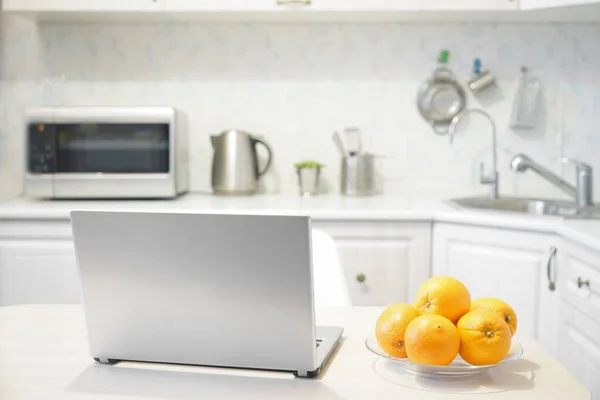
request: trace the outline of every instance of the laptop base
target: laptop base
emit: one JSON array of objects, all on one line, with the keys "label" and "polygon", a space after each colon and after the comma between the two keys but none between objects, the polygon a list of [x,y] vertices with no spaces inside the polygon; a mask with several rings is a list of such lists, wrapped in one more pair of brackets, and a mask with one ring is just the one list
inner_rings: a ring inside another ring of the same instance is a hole
[{"label": "laptop base", "polygon": [[117,364],[120,360],[109,359],[103,358],[94,358],[95,361],[99,363],[104,364],[112,365]]},{"label": "laptop base", "polygon": [[[320,361],[319,367],[317,369],[310,371],[303,370],[289,371],[280,371],[283,372],[292,372],[295,377],[304,378],[312,378],[316,377],[320,374],[323,367],[329,360],[339,344],[341,336],[343,332],[343,328],[339,327],[325,327],[319,326],[317,329],[318,337],[317,342]],[[93,357],[94,360],[99,363],[109,365],[114,365],[124,360],[113,359],[111,358]],[[188,364],[191,365],[200,365],[198,364]],[[233,367],[224,367],[228,369]],[[141,361],[145,363],[149,361]],[[247,368],[252,370],[254,368]]]},{"label": "laptop base", "polygon": [[[276,372],[292,372],[295,377],[306,378],[310,378],[315,377],[319,375],[321,371],[321,366],[319,368],[313,371],[281,371],[273,370]],[[96,362],[101,364],[108,365],[113,365],[117,364],[122,361],[127,361],[125,360],[121,360],[101,358],[93,358]],[[187,364],[179,364],[182,365],[203,366],[205,365]],[[246,368],[249,370],[255,370],[250,368]],[[146,361],[136,361],[139,362],[148,362]],[[226,368],[235,368],[233,367],[223,367]],[[206,366],[209,367],[215,367],[213,366]]]}]

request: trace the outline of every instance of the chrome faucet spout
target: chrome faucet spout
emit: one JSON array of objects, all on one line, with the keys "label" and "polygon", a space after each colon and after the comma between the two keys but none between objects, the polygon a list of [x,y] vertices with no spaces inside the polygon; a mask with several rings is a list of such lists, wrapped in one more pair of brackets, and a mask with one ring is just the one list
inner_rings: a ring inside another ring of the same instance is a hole
[{"label": "chrome faucet spout", "polygon": [[556,174],[530,158],[523,153],[515,155],[511,162],[511,168],[516,172],[524,172],[530,169],[569,195],[575,198],[579,207],[587,207],[593,205],[592,194],[593,194],[592,185],[592,168],[586,164],[574,161],[564,158],[560,159],[561,162],[570,162],[576,165],[577,169],[577,185],[573,185]]},{"label": "chrome faucet spout", "polygon": [[457,126],[464,115],[471,113],[481,115],[489,121],[491,126],[492,152],[492,166],[493,170],[491,176],[486,176],[483,163],[480,164],[480,184],[490,185],[490,198],[496,200],[499,196],[499,175],[497,165],[497,130],[493,119],[490,114],[480,109],[466,109],[454,117],[451,121],[448,128],[448,134],[450,139],[450,143],[452,144]]}]

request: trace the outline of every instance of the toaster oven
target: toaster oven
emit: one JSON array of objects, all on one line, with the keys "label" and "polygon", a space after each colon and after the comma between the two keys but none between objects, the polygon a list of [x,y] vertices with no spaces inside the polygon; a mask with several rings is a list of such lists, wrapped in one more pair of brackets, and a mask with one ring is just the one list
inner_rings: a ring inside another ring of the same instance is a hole
[{"label": "toaster oven", "polygon": [[172,198],[188,190],[188,147],[187,134],[178,127],[176,110],[169,107],[43,107],[29,110],[27,114],[26,133],[26,161],[24,179],[24,194],[29,197],[61,199],[130,198]]}]

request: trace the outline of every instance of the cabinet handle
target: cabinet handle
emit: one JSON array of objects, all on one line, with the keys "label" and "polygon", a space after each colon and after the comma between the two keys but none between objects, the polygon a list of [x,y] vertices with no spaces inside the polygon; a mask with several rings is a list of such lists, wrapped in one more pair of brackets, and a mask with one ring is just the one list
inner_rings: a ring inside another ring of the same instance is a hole
[{"label": "cabinet handle", "polygon": [[578,277],[577,280],[577,284],[578,288],[582,288],[583,286],[590,287],[590,282],[588,279],[584,279],[580,277]]},{"label": "cabinet handle", "polygon": [[357,282],[361,283],[365,282],[366,278],[366,277],[363,273],[359,273],[356,277]]},{"label": "cabinet handle", "polygon": [[311,5],[311,0],[276,0],[276,4],[279,5]]},{"label": "cabinet handle", "polygon": [[550,252],[547,264],[547,276],[549,283],[548,287],[550,291],[554,291],[556,288],[555,280],[553,277],[552,271],[553,261],[557,253],[557,249],[554,245],[550,247]]}]

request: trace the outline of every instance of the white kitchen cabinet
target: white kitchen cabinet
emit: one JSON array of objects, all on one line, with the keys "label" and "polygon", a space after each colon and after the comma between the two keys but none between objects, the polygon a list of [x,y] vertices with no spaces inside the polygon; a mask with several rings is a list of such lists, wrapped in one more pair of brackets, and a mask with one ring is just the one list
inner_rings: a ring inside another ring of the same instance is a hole
[{"label": "white kitchen cabinet", "polygon": [[[412,302],[418,288],[430,275],[431,222],[405,222],[340,220],[328,221],[315,220],[313,226],[330,234],[333,238],[337,247],[353,304],[360,305],[385,305],[396,302]],[[69,220],[50,220],[20,221],[0,221],[0,305],[39,303],[76,303],[80,301],[80,292]]]},{"label": "white kitchen cabinet", "polygon": [[420,0],[328,0],[224,0],[220,1],[204,0],[164,0],[166,11],[194,11],[198,12],[209,11],[234,12],[273,12],[296,11],[314,12],[335,11],[349,12],[356,11],[418,11],[420,4]]},{"label": "white kitchen cabinet", "polygon": [[558,350],[557,358],[590,392],[593,399],[600,399],[600,324],[598,320],[593,320],[567,302],[562,299],[559,310],[560,316]]},{"label": "white kitchen cabinet", "polygon": [[[136,20],[163,20],[167,19],[197,21],[321,21],[463,21],[575,21],[596,22],[600,20],[600,0],[462,0],[458,1],[440,0],[3,0],[2,12],[19,14],[39,20],[89,21]],[[571,7],[584,4],[588,7]]]},{"label": "white kitchen cabinet", "polygon": [[270,11],[274,11],[278,10],[278,6],[276,0],[223,0],[219,1],[211,0],[163,0],[165,3],[165,11],[172,11],[203,12],[249,12]]},{"label": "white kitchen cabinet", "polygon": [[342,0],[312,0],[310,7],[314,10],[335,11],[379,11],[386,10],[391,12],[398,11],[419,11],[421,0]]},{"label": "white kitchen cabinet", "polygon": [[600,323],[600,252],[590,249],[567,240],[562,244],[564,257],[561,261],[561,273],[559,277],[559,284],[561,297],[583,312],[585,316]]},{"label": "white kitchen cabinet", "polygon": [[561,301],[559,312],[558,359],[567,369],[585,385],[595,399],[600,399],[600,337],[600,252],[565,239],[561,245],[562,253],[560,273],[558,277],[558,282]]},{"label": "white kitchen cabinet", "polygon": [[599,4],[600,2],[599,0],[520,0],[521,8],[523,10],[534,10],[547,8],[564,7],[576,6],[580,5],[593,4]]},{"label": "white kitchen cabinet", "polygon": [[458,1],[438,0],[421,0],[421,9],[425,11],[519,11],[519,0],[462,0]]},{"label": "white kitchen cabinet", "polygon": [[164,10],[164,0],[4,0],[3,7],[4,11],[9,11],[16,12],[21,11],[25,12],[29,11],[34,12],[154,12]]},{"label": "white kitchen cabinet", "polygon": [[430,256],[431,224],[427,222],[396,223],[392,222],[365,222],[349,221],[327,223],[313,222],[313,226],[330,234],[334,239],[347,281],[351,299],[353,305],[387,305],[398,302],[412,302],[420,285],[430,277]]},{"label": "white kitchen cabinet", "polygon": [[447,275],[455,277],[465,283],[474,299],[481,297],[496,297],[504,300],[514,308],[518,318],[518,332],[530,335],[539,340],[552,354],[556,354],[556,338],[558,295],[556,290],[550,289],[550,284],[555,283],[557,272],[558,239],[554,235],[461,225],[436,223],[434,227],[433,240],[432,269],[434,275]]},{"label": "white kitchen cabinet", "polygon": [[73,245],[71,241],[48,240],[44,241],[34,240],[0,241],[0,306],[22,304],[49,303],[80,303],[80,292]]}]

